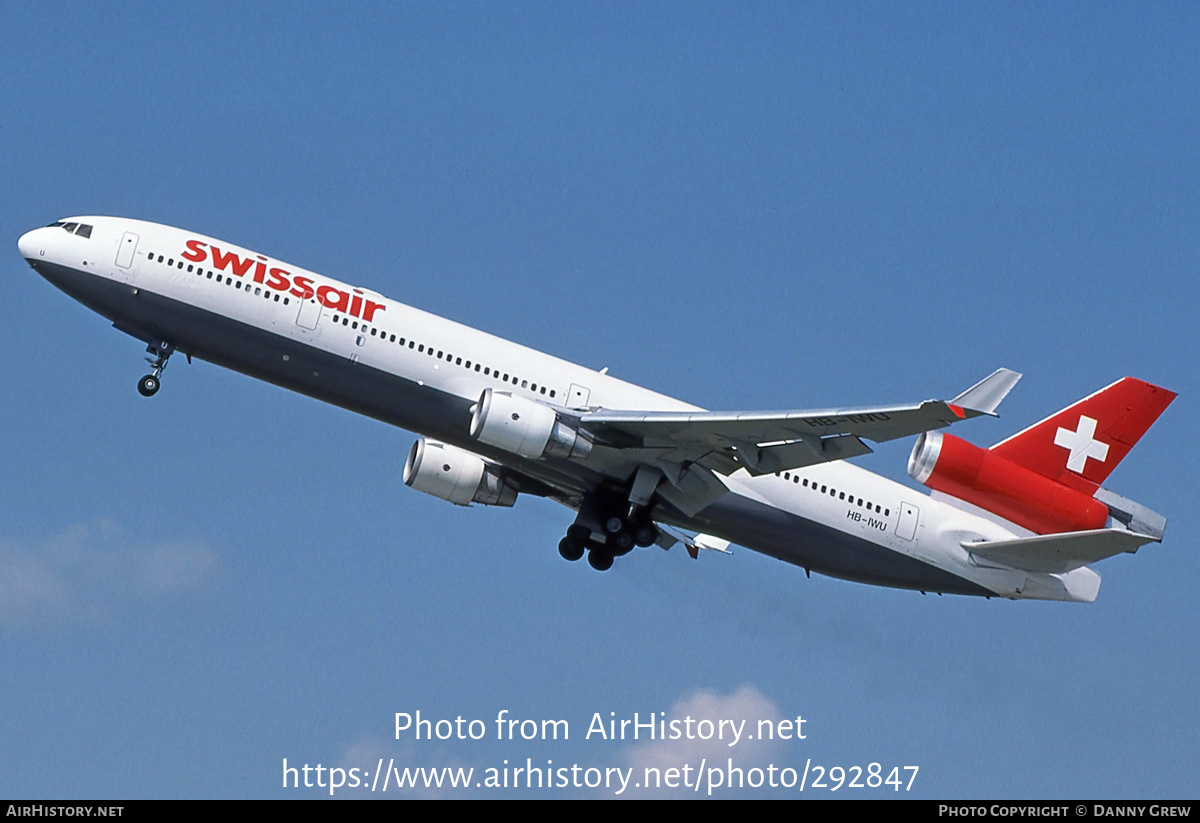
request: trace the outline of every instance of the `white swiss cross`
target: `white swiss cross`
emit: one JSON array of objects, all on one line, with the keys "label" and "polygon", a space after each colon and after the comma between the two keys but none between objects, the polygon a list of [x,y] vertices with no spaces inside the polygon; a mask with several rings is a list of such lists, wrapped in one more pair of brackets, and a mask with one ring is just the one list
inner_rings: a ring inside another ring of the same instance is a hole
[{"label": "white swiss cross", "polygon": [[1083,474],[1088,457],[1104,463],[1110,447],[1094,438],[1097,423],[1095,419],[1081,415],[1075,432],[1062,427],[1057,428],[1054,444],[1069,450],[1070,454],[1066,465],[1069,470]]}]

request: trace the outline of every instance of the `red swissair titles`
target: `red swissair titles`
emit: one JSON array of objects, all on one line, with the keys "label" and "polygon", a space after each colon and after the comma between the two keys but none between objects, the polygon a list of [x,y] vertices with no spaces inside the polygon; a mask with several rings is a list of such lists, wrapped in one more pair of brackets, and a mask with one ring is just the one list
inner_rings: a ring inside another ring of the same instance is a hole
[{"label": "red swissair titles", "polygon": [[187,251],[181,253],[183,258],[196,263],[202,263],[210,258],[213,268],[242,278],[253,269],[252,279],[256,282],[281,292],[286,292],[302,300],[314,297],[326,308],[372,322],[376,311],[386,311],[386,306],[368,299],[357,289],[350,293],[328,284],[314,287],[313,279],[305,275],[295,275],[288,270],[276,267],[268,267],[269,259],[259,254],[254,258],[244,258],[233,252],[223,251],[216,246],[199,240],[191,239],[186,242]]}]

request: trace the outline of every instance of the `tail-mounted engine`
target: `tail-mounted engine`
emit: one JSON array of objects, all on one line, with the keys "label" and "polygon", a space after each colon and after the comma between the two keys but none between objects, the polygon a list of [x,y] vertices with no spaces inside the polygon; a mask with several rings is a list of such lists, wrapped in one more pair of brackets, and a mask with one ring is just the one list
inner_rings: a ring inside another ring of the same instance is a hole
[{"label": "tail-mounted engine", "polygon": [[1096,499],[952,435],[933,431],[920,435],[909,460],[908,471],[912,478],[930,488],[973,504],[1039,534],[1047,534],[1105,528],[1109,513],[1108,506]]},{"label": "tail-mounted engine", "polygon": [[500,468],[469,452],[421,437],[414,444],[405,463],[403,478],[406,485],[417,490],[462,506],[477,503],[485,505],[510,507],[514,505],[518,492],[516,486],[504,477]]},{"label": "tail-mounted engine", "polygon": [[527,458],[555,457],[584,460],[592,449],[592,437],[571,421],[562,419],[554,409],[538,402],[488,388],[484,390],[478,402],[472,407],[471,436],[484,443]]}]

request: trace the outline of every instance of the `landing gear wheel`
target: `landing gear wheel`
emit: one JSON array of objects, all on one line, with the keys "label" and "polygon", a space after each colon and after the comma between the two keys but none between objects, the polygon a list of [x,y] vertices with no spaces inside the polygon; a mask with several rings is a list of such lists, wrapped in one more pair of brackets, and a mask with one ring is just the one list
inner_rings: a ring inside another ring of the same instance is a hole
[{"label": "landing gear wheel", "polygon": [[147,345],[147,352],[155,356],[145,358],[152,367],[152,373],[141,378],[138,384],[138,391],[142,396],[147,397],[153,396],[158,390],[160,386],[160,375],[166,367],[168,361],[175,348],[173,344],[164,340],[156,340]]},{"label": "landing gear wheel", "polygon": [[145,397],[151,397],[159,390],[160,382],[156,376],[152,375],[146,375],[139,380],[138,385],[138,390],[141,395]]},{"label": "landing gear wheel", "polygon": [[598,571],[606,571],[612,567],[614,560],[614,556],[609,552],[603,549],[597,548],[592,548],[588,553],[588,564]]},{"label": "landing gear wheel", "polygon": [[562,557],[569,561],[577,561],[582,557],[585,551],[585,547],[583,543],[575,540],[569,535],[561,540],[559,544],[559,552]]},{"label": "landing gear wheel", "polygon": [[643,548],[649,547],[655,543],[658,537],[658,530],[655,526],[648,524],[643,524],[636,527],[634,531],[634,541],[637,546]]},{"label": "landing gear wheel", "polygon": [[628,553],[633,547],[635,543],[634,535],[627,531],[620,531],[609,537],[608,543],[612,548],[612,554],[615,556],[622,556]]},{"label": "landing gear wheel", "polygon": [[606,534],[610,535],[614,535],[621,531],[625,528],[625,520],[617,515],[613,515],[603,520],[603,528]]}]

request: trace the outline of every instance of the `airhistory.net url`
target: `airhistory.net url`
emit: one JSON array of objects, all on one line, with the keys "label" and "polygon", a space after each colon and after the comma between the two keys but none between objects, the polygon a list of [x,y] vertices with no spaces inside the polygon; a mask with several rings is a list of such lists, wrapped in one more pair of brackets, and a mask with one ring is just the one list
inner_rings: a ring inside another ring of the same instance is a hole
[{"label": "airhistory.net url", "polygon": [[878,762],[865,767],[820,766],[808,759],[802,769],[774,765],[739,767],[730,757],[724,765],[709,764],[706,758],[697,766],[686,764],[680,767],[643,767],[639,780],[634,780],[635,767],[555,766],[552,760],[538,766],[528,757],[523,765],[510,765],[506,759],[501,767],[398,767],[393,759],[379,758],[375,768],[309,766],[291,766],[283,759],[283,789],[316,788],[327,790],[331,796],[340,791],[400,792],[454,790],[604,789],[619,797],[628,791],[682,789],[710,796],[719,789],[806,789],[828,791],[870,789],[910,792],[920,767],[915,766],[893,767],[887,774]]}]

